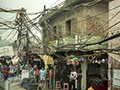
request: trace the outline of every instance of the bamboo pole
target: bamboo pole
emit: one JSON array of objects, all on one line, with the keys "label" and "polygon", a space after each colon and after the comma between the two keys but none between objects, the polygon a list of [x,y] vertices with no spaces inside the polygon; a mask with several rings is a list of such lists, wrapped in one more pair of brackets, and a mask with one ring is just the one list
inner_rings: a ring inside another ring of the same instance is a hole
[{"label": "bamboo pole", "polygon": [[49,86],[49,90],[52,90],[52,86],[51,81],[52,83],[52,70],[50,70],[50,75]]},{"label": "bamboo pole", "polygon": [[46,69],[47,64],[45,64],[45,90],[47,90],[47,67]]},{"label": "bamboo pole", "polygon": [[54,74],[53,85],[53,90],[55,90],[55,76],[56,66],[54,66]]}]

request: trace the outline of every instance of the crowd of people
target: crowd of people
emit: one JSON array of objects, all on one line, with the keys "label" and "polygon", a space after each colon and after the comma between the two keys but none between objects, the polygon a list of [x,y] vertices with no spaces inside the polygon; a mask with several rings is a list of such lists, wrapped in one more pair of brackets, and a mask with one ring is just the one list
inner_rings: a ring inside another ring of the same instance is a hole
[{"label": "crowd of people", "polygon": [[[9,78],[10,82],[11,82],[14,80],[10,78],[17,76],[16,75],[18,74],[16,73],[21,74],[22,74],[22,70],[29,70],[29,73],[33,73],[30,75],[34,74],[37,82],[38,84],[39,82],[44,84],[45,82],[45,70],[44,65],[40,65],[38,66],[37,64],[31,65],[30,63],[28,67],[26,63],[26,65],[22,63],[18,65],[14,65],[10,64],[8,66],[7,62],[6,64],[0,65],[1,67],[0,66],[1,70],[2,68],[1,73],[3,73],[4,77],[4,80],[8,80],[9,77],[10,79]],[[71,70],[70,76],[69,85],[70,90],[71,90],[71,88],[73,85],[73,89],[72,90],[75,90],[75,81],[77,78],[77,90],[81,90],[81,79],[82,77],[81,72],[83,71],[79,70],[78,73],[74,71],[73,67]],[[51,71],[51,76],[52,76],[51,80],[52,88],[53,88],[54,72],[54,69],[51,65],[48,69],[47,75],[48,87],[49,89],[50,75],[50,69]]]},{"label": "crowd of people", "polygon": [[[21,63],[21,64],[18,65],[8,64],[7,63],[3,64],[0,63],[0,67],[1,75],[2,73],[4,77],[4,81],[11,77],[15,77],[13,76],[17,75],[17,71],[19,75],[22,74],[22,70],[29,70],[29,74],[31,75],[35,75],[36,77],[37,82],[39,82],[40,79],[42,84],[42,82],[45,82],[45,70],[44,65],[41,65],[39,66],[36,64],[33,65],[29,64],[28,68],[26,63],[26,65]],[[52,70],[53,68],[54,67],[49,67],[49,70],[47,71],[51,70],[54,71]],[[48,71],[48,77],[49,79],[49,74],[50,74]],[[54,74],[55,73],[52,73],[52,78]],[[53,81],[53,78],[52,79]]]}]

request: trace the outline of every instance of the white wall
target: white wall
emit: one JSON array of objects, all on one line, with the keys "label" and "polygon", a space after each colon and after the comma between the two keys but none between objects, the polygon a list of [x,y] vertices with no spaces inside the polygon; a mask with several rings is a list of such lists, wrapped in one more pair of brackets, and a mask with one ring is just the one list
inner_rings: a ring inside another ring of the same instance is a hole
[{"label": "white wall", "polygon": [[82,74],[81,87],[82,90],[86,90],[87,84],[86,86],[87,83],[87,79],[86,81],[87,77],[86,78],[87,74],[87,61],[88,60],[84,59],[84,65],[83,63],[81,64]]},{"label": "white wall", "polygon": [[0,47],[0,57],[3,56],[8,56],[12,57],[14,55],[12,46],[3,46],[5,47]]}]

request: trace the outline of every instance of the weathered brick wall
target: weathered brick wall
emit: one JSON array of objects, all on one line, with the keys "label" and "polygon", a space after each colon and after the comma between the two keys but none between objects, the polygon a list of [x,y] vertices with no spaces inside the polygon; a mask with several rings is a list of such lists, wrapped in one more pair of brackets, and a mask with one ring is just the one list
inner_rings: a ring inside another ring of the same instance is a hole
[{"label": "weathered brick wall", "polygon": [[[108,20],[108,14],[107,12],[100,15],[97,15],[108,10],[108,4],[100,3],[98,3],[92,6],[88,7],[81,6],[75,9],[75,10],[63,12],[59,14],[56,16],[57,15],[53,16],[52,17],[52,18],[49,23],[50,25],[54,27],[55,25],[57,29],[57,33],[56,34],[61,37],[64,37],[69,35],[68,32],[67,30],[66,32],[66,21],[71,20],[71,35],[88,35],[89,33],[93,33],[90,35],[93,35],[100,31],[101,30],[103,30],[107,28],[108,26],[108,24],[107,24],[103,27],[102,27]],[[96,35],[102,35],[103,37],[103,33],[99,34]],[[55,36],[52,33],[51,37]]]},{"label": "weathered brick wall", "polygon": [[[114,18],[109,22],[109,26],[111,26],[118,22],[119,20],[120,22],[120,13],[118,14],[114,17],[115,14],[119,12],[120,8],[120,7],[117,8],[113,10],[110,9],[112,9],[119,5],[120,5],[120,0],[113,0],[115,1],[111,1],[109,4],[109,10],[111,10],[109,13],[109,18],[110,20],[113,16]],[[114,39],[110,41],[109,42],[109,48],[115,48],[119,46],[120,46],[120,37],[115,39]],[[119,29],[120,25],[120,24],[117,24],[117,25],[110,29],[109,32],[109,36],[110,36],[120,33],[120,27]]]},{"label": "weathered brick wall", "polygon": [[[115,9],[112,8],[114,8],[119,5],[120,5],[120,0],[113,0],[115,1],[111,1],[109,4],[109,11],[110,9],[109,14],[109,19],[113,18],[113,19],[109,21],[109,27],[113,25],[119,21],[120,19],[120,13],[118,13],[120,9],[120,7],[119,7]],[[117,39],[110,40],[109,43],[109,48],[112,49],[110,48],[115,48],[119,46],[120,46],[120,38],[115,38]],[[117,25],[110,29],[109,32],[109,36],[112,36],[116,34],[120,33],[120,28],[119,30],[120,24],[117,24]],[[120,71],[120,64],[119,60],[115,59],[113,58],[115,57],[112,58],[113,63],[112,67],[113,65],[112,69],[119,69]],[[112,86],[113,84],[113,72],[111,72],[112,80],[111,78],[112,84],[111,82],[112,90],[120,90],[120,89],[117,88]],[[114,10],[111,10],[112,9]]]},{"label": "weathered brick wall", "polygon": [[[118,60],[113,59],[113,69],[119,69],[120,70],[120,62]],[[112,90],[120,90],[120,89],[117,88],[115,87],[112,87]],[[113,79],[113,74],[112,74],[112,79]],[[112,84],[113,84],[113,81],[112,81]],[[113,72],[112,73],[113,73]]]}]

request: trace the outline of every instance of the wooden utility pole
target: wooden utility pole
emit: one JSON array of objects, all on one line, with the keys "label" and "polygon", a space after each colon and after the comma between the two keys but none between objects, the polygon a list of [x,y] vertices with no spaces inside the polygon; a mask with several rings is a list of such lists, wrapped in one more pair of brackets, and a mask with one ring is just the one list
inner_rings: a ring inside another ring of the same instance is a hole
[{"label": "wooden utility pole", "polygon": [[[46,12],[46,5],[44,5],[43,16],[45,16]],[[44,50],[44,54],[46,54],[46,45],[44,44],[43,46]],[[45,42],[47,40],[44,38],[43,38]],[[45,36],[45,32],[43,36],[45,37]]]},{"label": "wooden utility pole", "polygon": [[44,16],[46,13],[46,5],[44,5]]},{"label": "wooden utility pole", "polygon": [[54,75],[53,86],[53,90],[57,89],[55,87],[55,75],[56,71],[55,73],[56,69],[56,66],[54,66]]},{"label": "wooden utility pole", "polygon": [[52,70],[50,70],[50,74],[49,78],[50,76],[49,85],[49,90],[52,90]]},{"label": "wooden utility pole", "polygon": [[29,45],[28,40],[29,42],[28,37],[29,37],[28,33],[28,29],[27,29],[26,33],[26,37],[27,43],[26,41],[27,45],[26,44],[27,48],[27,55],[26,53],[27,57],[27,70],[29,67],[28,68],[29,64]]},{"label": "wooden utility pole", "polygon": [[[46,69],[47,64],[46,62],[45,67],[45,90],[47,90],[47,67]],[[44,16],[46,13],[46,5],[44,5],[44,11],[43,9],[44,12]],[[44,45],[44,55],[46,52],[46,45]]]},{"label": "wooden utility pole", "polygon": [[[25,26],[26,26],[27,29],[26,34],[26,47],[27,51],[26,55],[27,59],[27,70],[29,67],[28,68],[29,65],[29,38],[28,40],[29,36],[29,33],[28,35],[29,28],[28,28],[25,20],[22,14],[22,21],[23,21]],[[25,9],[23,7],[21,11],[24,12],[25,12]]]},{"label": "wooden utility pole", "polygon": [[[19,56],[19,52],[21,40],[20,38],[21,38],[22,25],[22,21],[21,16],[22,18],[22,13],[18,14],[20,15],[19,20],[20,18],[18,29],[19,30],[17,40],[18,40],[17,45],[17,59]],[[19,61],[18,59],[17,66],[17,81],[18,79],[18,72],[19,74],[18,69],[19,65]]]}]

